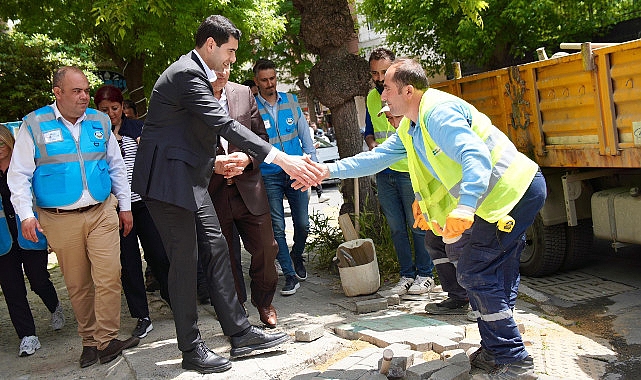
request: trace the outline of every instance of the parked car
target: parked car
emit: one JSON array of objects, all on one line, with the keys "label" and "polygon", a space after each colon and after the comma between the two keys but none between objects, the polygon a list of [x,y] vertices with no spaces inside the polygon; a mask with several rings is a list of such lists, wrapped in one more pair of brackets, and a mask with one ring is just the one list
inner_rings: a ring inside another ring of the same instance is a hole
[{"label": "parked car", "polygon": [[[331,163],[336,161],[340,159],[337,147],[335,143],[331,143],[322,137],[314,136],[314,142],[317,147],[316,149],[316,153],[319,163]],[[322,183],[336,183],[340,181],[339,179],[327,179]]]}]

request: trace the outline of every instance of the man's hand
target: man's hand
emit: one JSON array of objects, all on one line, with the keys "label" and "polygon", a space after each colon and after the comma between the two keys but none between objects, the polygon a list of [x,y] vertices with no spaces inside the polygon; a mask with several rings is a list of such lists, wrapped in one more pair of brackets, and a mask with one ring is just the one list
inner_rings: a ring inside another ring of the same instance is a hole
[{"label": "man's hand", "polygon": [[251,162],[251,160],[248,155],[242,152],[234,152],[227,155],[222,155],[216,156],[214,171],[217,174],[223,175],[226,178],[231,178],[238,175],[242,174],[244,170]]},{"label": "man's hand", "polygon": [[[313,166],[321,172],[320,177],[318,177],[319,183],[326,179],[330,177],[330,173],[326,164],[317,163],[311,160],[310,156],[305,156],[305,161],[309,164]],[[292,183],[292,187],[297,190],[306,191],[308,190],[310,186],[306,186],[300,181],[297,180]]]},{"label": "man's hand", "polygon": [[31,217],[21,221],[21,228],[23,237],[28,240],[34,242],[39,242],[36,231],[41,233],[45,233],[44,232],[39,222],[35,217]]},{"label": "man's hand", "polygon": [[[292,185],[295,189],[305,191],[311,187],[319,184],[322,180],[322,171],[311,160],[308,156],[296,156],[288,155],[282,152],[278,152],[272,163],[279,165],[295,182]],[[299,183],[298,187],[293,186]]]},{"label": "man's hand", "polygon": [[474,221],[474,214],[475,210],[472,208],[467,206],[459,205],[447,215],[445,226],[441,233],[444,238],[449,239],[462,235],[462,233],[471,227]]},{"label": "man's hand", "polygon": [[133,226],[133,219],[132,212],[130,211],[120,211],[119,214],[119,227],[123,230],[122,233],[125,237],[129,234]]},{"label": "man's hand", "polygon": [[366,135],[365,138],[366,145],[368,146],[369,150],[371,150],[378,146],[378,143],[375,138],[374,135]]},{"label": "man's hand", "polygon": [[415,200],[412,205],[412,209],[415,221],[413,225],[413,228],[419,228],[423,230],[427,231],[431,229],[429,224],[426,220],[422,213],[420,206],[417,200]]}]

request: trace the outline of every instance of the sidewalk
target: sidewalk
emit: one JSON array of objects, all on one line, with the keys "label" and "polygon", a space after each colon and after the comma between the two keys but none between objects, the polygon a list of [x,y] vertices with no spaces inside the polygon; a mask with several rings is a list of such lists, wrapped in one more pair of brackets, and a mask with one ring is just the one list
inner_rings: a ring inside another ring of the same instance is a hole
[{"label": "sidewalk", "polygon": [[[83,370],[78,367],[81,346],[71,308],[59,268],[50,271],[65,310],[67,325],[56,333],[49,326],[50,313],[32,291],[28,293],[42,347],[33,356],[21,358],[17,356],[19,341],[10,322],[5,302],[0,301],[0,357],[1,379],[70,379],[93,378],[132,379],[267,379],[358,378],[364,375],[373,376],[385,346],[393,343],[395,352],[410,356],[415,364],[424,361],[439,360],[441,352],[458,348],[466,349],[478,344],[478,329],[463,316],[430,316],[424,313],[425,302],[438,302],[445,294],[436,292],[429,296],[416,296],[401,300],[399,304],[374,313],[356,314],[356,302],[377,296],[349,298],[343,295],[339,277],[308,267],[308,277],[294,296],[284,297],[277,292],[273,303],[279,314],[277,330],[287,332],[292,338],[289,342],[271,350],[233,360],[233,369],[221,374],[203,375],[181,369],[181,355],[177,348],[174,326],[170,310],[157,293],[147,293],[154,328],[138,347],[125,351],[124,355],[105,365],[96,364]],[[535,361],[536,371],[547,379],[589,379],[601,377],[605,372],[605,365],[617,356],[606,342],[577,335],[535,311],[535,306],[519,298],[516,316],[528,348]],[[199,306],[199,327],[209,348],[222,355],[229,357],[230,344],[224,336],[210,306]],[[126,338],[136,325],[130,316],[123,296],[121,328],[121,338]],[[296,330],[314,327],[323,334],[311,342],[295,342]],[[313,196],[310,206],[331,215],[335,200],[319,205]],[[250,322],[260,326],[257,310],[249,306]],[[531,291],[525,286],[521,286],[522,295]],[[280,276],[278,290],[285,284]],[[385,283],[383,290],[391,286]]]}]

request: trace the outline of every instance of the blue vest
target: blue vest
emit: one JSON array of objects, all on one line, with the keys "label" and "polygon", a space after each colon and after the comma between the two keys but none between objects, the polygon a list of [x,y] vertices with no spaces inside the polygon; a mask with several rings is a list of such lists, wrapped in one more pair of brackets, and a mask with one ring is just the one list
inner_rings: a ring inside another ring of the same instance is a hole
[{"label": "blue vest", "polygon": [[[302,144],[298,134],[298,121],[300,117],[300,109],[296,96],[288,93],[279,92],[279,99],[277,105],[278,111],[277,115],[278,119],[276,123],[261,101],[257,100],[258,110],[264,122],[269,138],[269,142],[278,149],[290,155],[294,155],[303,156]],[[275,164],[271,164],[261,163],[260,168],[262,175],[266,175],[275,174],[281,172],[282,168]]]},{"label": "blue vest", "polygon": [[60,121],[55,118],[54,109],[50,106],[45,106],[29,114],[23,119],[34,142],[36,167],[32,180],[32,184],[37,206],[47,208],[54,208],[68,206],[79,200],[84,189],[88,189],[92,197],[98,202],[102,202],[107,199],[111,191],[111,179],[109,173],[109,168],[106,158],[107,143],[110,136],[110,122],[107,115],[87,107],[85,120],[81,122],[79,139],[77,143],[70,130]]},{"label": "blue vest", "polygon": [[[8,253],[11,249],[13,242],[13,238],[11,234],[3,207],[0,196],[0,256]],[[26,250],[45,250],[47,247],[46,237],[37,231],[38,242],[35,243],[24,238],[21,231],[21,224],[19,218],[16,213],[15,217],[16,217],[18,236],[18,243],[20,247]]]}]

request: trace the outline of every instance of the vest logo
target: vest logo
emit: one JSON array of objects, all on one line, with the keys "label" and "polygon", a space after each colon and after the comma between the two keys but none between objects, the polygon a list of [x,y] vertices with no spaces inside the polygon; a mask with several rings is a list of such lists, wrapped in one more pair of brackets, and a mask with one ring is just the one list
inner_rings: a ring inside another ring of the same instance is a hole
[{"label": "vest logo", "polygon": [[53,129],[55,130],[48,131],[43,133],[43,135],[44,143],[47,144],[52,143],[59,142],[63,141],[63,138],[61,129]]},{"label": "vest logo", "polygon": [[432,150],[432,155],[436,156],[437,154],[441,153],[441,151],[440,147],[437,147]]},{"label": "vest logo", "polygon": [[95,134],[94,135],[96,139],[103,139],[104,136],[102,131],[97,131],[93,133]]},{"label": "vest logo", "polygon": [[286,123],[289,125],[293,125],[294,124],[294,120],[293,117],[290,117],[286,119]]}]

